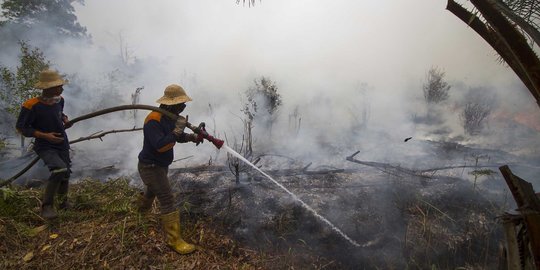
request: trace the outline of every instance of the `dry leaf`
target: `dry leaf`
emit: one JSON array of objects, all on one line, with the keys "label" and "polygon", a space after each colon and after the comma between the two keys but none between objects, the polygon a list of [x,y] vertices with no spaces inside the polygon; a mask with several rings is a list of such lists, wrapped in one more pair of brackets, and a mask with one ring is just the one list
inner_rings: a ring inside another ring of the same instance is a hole
[{"label": "dry leaf", "polygon": [[23,259],[25,262],[29,262],[34,256],[33,252],[30,252],[26,254],[23,258]]},{"label": "dry leaf", "polygon": [[50,248],[52,246],[48,244],[46,245],[44,245],[41,250],[43,252]]},{"label": "dry leaf", "polygon": [[51,239],[55,239],[60,235],[56,234],[52,234],[48,237]]}]

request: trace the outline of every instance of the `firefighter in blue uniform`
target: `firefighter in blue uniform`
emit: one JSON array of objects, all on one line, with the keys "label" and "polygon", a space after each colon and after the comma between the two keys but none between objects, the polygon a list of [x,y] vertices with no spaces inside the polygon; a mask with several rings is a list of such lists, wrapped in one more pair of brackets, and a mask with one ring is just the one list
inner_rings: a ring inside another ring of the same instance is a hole
[{"label": "firefighter in blue uniform", "polygon": [[[171,186],[167,176],[168,172],[168,166],[173,162],[173,148],[176,143],[180,143],[193,142],[197,144],[202,143],[203,137],[194,133],[185,133],[184,130],[187,124],[187,119],[181,116],[175,121],[163,115],[159,112],[154,112],[149,113],[145,120],[143,129],[144,135],[143,148],[138,157],[138,170],[141,178],[146,187],[144,194],[140,199],[139,204],[139,211],[148,211],[156,197],[158,198],[162,224],[166,234],[166,239],[167,243],[172,249],[181,254],[187,254],[195,251],[195,246],[184,241],[181,236],[179,210],[174,207],[174,197],[171,190]],[[174,84],[167,86],[164,92],[164,96],[157,100],[161,108],[178,115],[186,108],[186,103],[192,100],[181,86]]]},{"label": "firefighter in blue uniform", "polygon": [[55,194],[59,196],[59,208],[64,209],[70,207],[67,198],[69,183],[71,161],[69,153],[69,142],[66,134],[65,129],[69,128],[68,123],[68,118],[63,112],[64,104],[64,100],[61,95],[63,91],[63,86],[66,82],[56,71],[47,69],[39,73],[39,81],[35,84],[35,88],[42,89],[42,95],[25,101],[22,105],[16,124],[16,130],[26,137],[31,137],[35,138],[33,149],[48,168],[51,174],[50,175],[43,195],[41,212],[42,218],[51,219],[57,217],[54,205]]}]

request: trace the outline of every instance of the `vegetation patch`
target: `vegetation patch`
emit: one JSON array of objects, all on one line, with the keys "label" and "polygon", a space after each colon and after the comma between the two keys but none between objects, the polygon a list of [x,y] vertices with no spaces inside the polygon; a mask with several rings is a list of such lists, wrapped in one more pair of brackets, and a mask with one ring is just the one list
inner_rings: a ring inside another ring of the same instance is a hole
[{"label": "vegetation patch", "polygon": [[210,217],[194,219],[184,212],[181,220],[184,238],[197,245],[198,251],[189,255],[178,255],[165,244],[155,204],[150,214],[138,214],[133,201],[139,191],[131,186],[127,178],[117,178],[104,183],[94,179],[86,179],[71,186],[70,201],[74,203],[71,209],[59,212],[59,218],[51,222],[46,222],[39,215],[41,191],[34,189],[25,189],[17,187],[2,188],[0,197],[0,269],[66,269],[81,268],[116,269],[120,268],[147,269],[264,269],[273,268],[277,265],[287,268],[293,259],[290,254],[268,254],[242,247],[225,233]]}]

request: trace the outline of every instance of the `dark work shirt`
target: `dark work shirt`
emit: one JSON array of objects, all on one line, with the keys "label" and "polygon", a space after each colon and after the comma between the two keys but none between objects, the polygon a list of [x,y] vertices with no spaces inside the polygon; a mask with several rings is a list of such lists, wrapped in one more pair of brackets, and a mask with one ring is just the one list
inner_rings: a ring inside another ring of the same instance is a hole
[{"label": "dark work shirt", "polygon": [[177,138],[172,132],[175,127],[175,121],[167,117],[162,116],[162,114],[158,112],[152,112],[146,117],[143,128],[144,138],[142,151],[139,153],[138,158],[140,162],[148,164],[154,164],[160,166],[167,167],[172,163],[174,156],[173,148],[176,142],[184,142],[183,138]]},{"label": "dark work shirt", "polygon": [[55,103],[50,105],[44,103],[37,97],[25,101],[22,106],[16,124],[16,129],[26,137],[34,137],[36,130],[41,132],[48,133],[53,132],[60,133],[64,140],[59,143],[52,143],[44,139],[39,138],[35,138],[34,149],[36,151],[51,149],[62,150],[69,150],[69,143],[65,129],[64,124],[62,120],[63,116],[64,99],[62,98],[59,103]]}]

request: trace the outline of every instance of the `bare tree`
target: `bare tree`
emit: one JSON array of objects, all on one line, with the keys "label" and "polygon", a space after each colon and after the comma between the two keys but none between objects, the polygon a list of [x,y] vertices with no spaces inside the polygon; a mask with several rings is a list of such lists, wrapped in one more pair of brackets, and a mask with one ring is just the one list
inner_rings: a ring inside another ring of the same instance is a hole
[{"label": "bare tree", "polygon": [[296,136],[297,136],[300,130],[302,117],[299,111],[299,107],[297,104],[294,109],[292,113],[289,114],[288,121],[289,130]]},{"label": "bare tree", "polygon": [[459,116],[463,127],[466,134],[471,135],[477,135],[482,129],[486,120],[490,114],[492,110],[495,103],[494,99],[487,96],[486,91],[481,89],[471,89],[464,98],[465,102],[464,103],[463,108]]},{"label": "bare tree", "polygon": [[[277,118],[279,108],[282,104],[281,96],[278,92],[278,89],[275,83],[270,79],[263,76],[254,81],[254,86],[250,87],[245,93],[246,100],[241,111],[243,112],[246,117],[245,123],[249,131],[246,136],[251,139],[253,126],[254,122],[264,124],[269,130],[269,134],[271,132],[273,124]],[[249,145],[248,149],[252,149]]]},{"label": "bare tree", "polygon": [[436,67],[431,67],[428,72],[426,76],[426,81],[423,85],[423,91],[425,100],[427,104],[437,104],[443,102],[449,98],[449,91],[451,87],[448,83],[444,80],[445,72],[440,69]]},{"label": "bare tree", "polygon": [[368,91],[371,89],[367,83],[363,82],[364,83],[360,83],[356,89],[355,94],[361,98],[352,100],[353,104],[347,109],[352,119],[351,127],[353,131],[357,131],[365,129],[367,127],[369,120],[371,116],[371,107],[368,95]]},{"label": "bare tree", "polygon": [[248,7],[254,6],[255,4],[255,0],[236,0],[236,3],[239,4],[240,4],[241,1],[243,5],[245,5],[247,1],[248,5]]},{"label": "bare tree", "polygon": [[473,101],[468,101],[465,105],[462,112],[461,112],[460,116],[465,132],[470,135],[474,135],[478,134],[482,127],[483,122],[490,113],[492,108],[484,104],[477,103]]},{"label": "bare tree", "polygon": [[244,104],[242,109],[240,110],[244,113],[245,117],[246,118],[242,119],[244,126],[244,130],[246,145],[246,150],[250,155],[253,151],[253,146],[252,144],[253,140],[252,133],[254,125],[254,119],[257,112],[257,105],[256,101],[248,96],[247,100]]},{"label": "bare tree", "polygon": [[133,52],[130,48],[128,43],[125,39],[123,34],[122,31],[118,32],[119,49],[121,62],[126,66],[127,66],[134,62],[136,59]]},{"label": "bare tree", "polygon": [[[138,104],[139,102],[140,97],[140,93],[144,88],[144,86],[140,87],[137,87],[135,91],[131,96],[132,105]],[[132,112],[133,114],[134,124],[136,127],[137,123],[137,110],[133,110]]]},{"label": "bare tree", "polygon": [[[233,155],[227,152],[227,163],[230,171],[235,177],[235,181],[238,185],[240,182],[240,177],[242,173],[249,172],[250,166]],[[241,155],[255,165],[259,162],[261,158],[259,157],[252,161],[252,152],[249,151],[246,146],[247,141],[245,135],[243,135],[240,143],[237,142],[236,137],[232,145],[232,149]],[[226,135],[225,133],[225,137],[227,145],[231,145]]]}]

